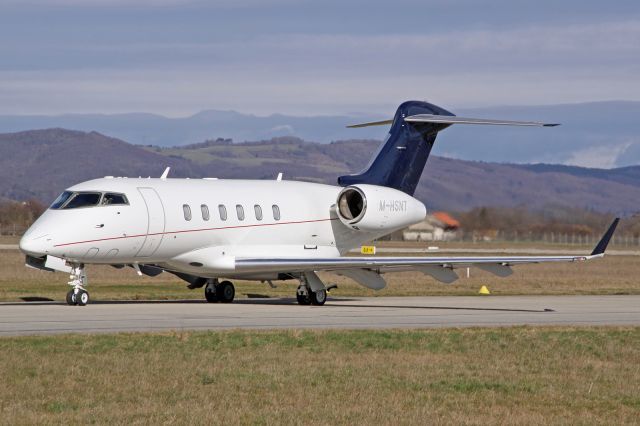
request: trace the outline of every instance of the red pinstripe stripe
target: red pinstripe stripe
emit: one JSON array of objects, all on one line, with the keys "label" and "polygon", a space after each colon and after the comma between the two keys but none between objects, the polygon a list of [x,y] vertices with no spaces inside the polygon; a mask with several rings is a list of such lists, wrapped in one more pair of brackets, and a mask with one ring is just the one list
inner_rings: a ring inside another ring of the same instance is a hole
[{"label": "red pinstripe stripe", "polygon": [[79,244],[114,240],[123,239],[144,237],[158,235],[166,235],[175,234],[196,232],[221,230],[243,228],[261,227],[270,226],[297,224],[310,223],[328,221],[337,220],[337,218],[331,218],[325,219],[299,221],[281,222],[265,224],[241,225],[224,227],[204,228],[198,229],[163,232],[159,233],[143,234],[98,239],[58,244],[54,245],[54,247],[60,247]]}]

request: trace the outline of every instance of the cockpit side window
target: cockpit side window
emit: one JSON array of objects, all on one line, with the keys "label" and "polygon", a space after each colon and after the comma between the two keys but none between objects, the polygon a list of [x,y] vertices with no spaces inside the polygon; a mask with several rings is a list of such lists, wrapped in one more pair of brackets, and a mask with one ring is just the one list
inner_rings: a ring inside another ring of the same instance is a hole
[{"label": "cockpit side window", "polygon": [[106,193],[103,197],[100,204],[103,205],[127,205],[128,201],[125,195],[124,194],[112,193]]},{"label": "cockpit side window", "polygon": [[64,205],[63,209],[70,209],[86,207],[97,206],[101,198],[102,193],[96,192],[81,192],[74,194],[73,198],[72,198]]},{"label": "cockpit side window", "polygon": [[58,209],[66,203],[73,194],[73,192],[69,191],[64,191],[63,193],[59,195],[55,201],[52,204],[50,208],[53,209]]}]

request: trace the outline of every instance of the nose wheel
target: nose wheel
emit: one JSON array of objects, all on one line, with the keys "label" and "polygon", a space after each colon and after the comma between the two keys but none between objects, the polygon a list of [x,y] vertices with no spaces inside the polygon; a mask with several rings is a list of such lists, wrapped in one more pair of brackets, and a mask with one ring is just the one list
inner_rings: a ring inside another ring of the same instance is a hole
[{"label": "nose wheel", "polygon": [[74,287],[66,294],[66,301],[68,305],[75,306],[86,306],[89,301],[89,293],[84,288],[88,283],[88,279],[84,269],[84,265],[73,266],[70,276],[70,280],[68,284]]},{"label": "nose wheel", "polygon": [[81,289],[77,290],[73,289],[67,293],[66,297],[66,301],[68,305],[75,306],[75,305],[80,306],[86,306],[89,301],[89,293],[85,290]]},{"label": "nose wheel", "polygon": [[76,296],[73,289],[69,291],[66,296],[66,301],[68,305],[76,305]]}]

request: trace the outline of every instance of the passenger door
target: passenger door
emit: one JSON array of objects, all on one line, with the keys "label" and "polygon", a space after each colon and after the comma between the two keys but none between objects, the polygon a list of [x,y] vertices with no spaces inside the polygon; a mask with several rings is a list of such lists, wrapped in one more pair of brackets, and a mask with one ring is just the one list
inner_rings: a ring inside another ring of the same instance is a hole
[{"label": "passenger door", "polygon": [[142,196],[146,205],[148,218],[148,226],[145,240],[135,257],[150,257],[155,253],[161,244],[165,227],[165,211],[161,199],[155,190],[151,188],[137,188]]}]

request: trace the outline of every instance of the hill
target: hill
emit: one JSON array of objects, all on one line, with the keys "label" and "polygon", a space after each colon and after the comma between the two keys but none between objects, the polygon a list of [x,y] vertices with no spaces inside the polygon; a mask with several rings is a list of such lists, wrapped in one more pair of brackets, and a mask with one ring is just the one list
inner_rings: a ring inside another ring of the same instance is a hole
[{"label": "hill", "polygon": [[[289,137],[237,144],[222,140],[171,148],[131,145],[123,141],[92,132],[88,133],[57,129],[0,134],[0,197],[21,200],[33,198],[49,203],[64,188],[80,181],[107,175],[130,176],[159,176],[167,165],[172,167],[171,177],[205,177],[273,179],[282,171],[286,179],[299,179],[333,184],[338,175],[358,171],[365,165],[380,142],[369,140],[349,140],[324,144],[312,143]],[[572,166],[503,164],[461,160],[432,156],[429,160],[416,194],[429,208],[460,211],[483,205],[540,208],[551,205],[585,208],[604,212],[629,213],[638,211],[637,202],[640,197],[640,167],[628,167],[608,170],[583,168]]]},{"label": "hill", "polygon": [[120,140],[108,137],[95,132],[89,133],[59,129],[50,129],[0,135],[0,197],[18,200],[36,199],[48,203],[64,188],[83,180],[108,175],[137,176],[156,175],[163,165],[174,167],[177,174],[190,175],[200,173],[190,161],[180,158],[165,157],[129,144]]}]

